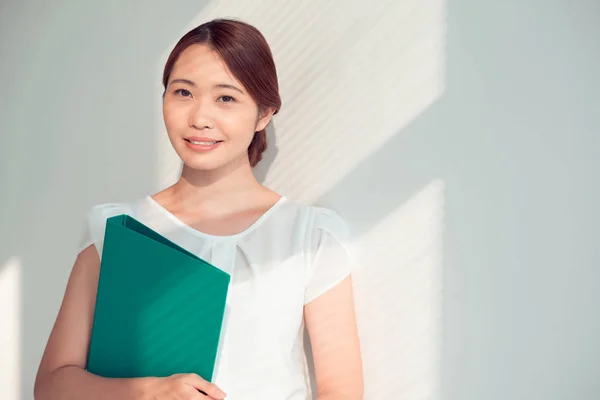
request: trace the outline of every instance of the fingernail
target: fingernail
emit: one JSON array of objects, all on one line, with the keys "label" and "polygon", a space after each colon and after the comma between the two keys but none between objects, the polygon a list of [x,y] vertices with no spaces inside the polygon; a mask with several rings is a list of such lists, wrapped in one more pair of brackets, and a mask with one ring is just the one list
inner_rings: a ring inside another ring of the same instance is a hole
[{"label": "fingernail", "polygon": [[223,399],[226,397],[226,393],[225,393],[221,390],[219,389],[216,394],[218,394],[216,395]]}]

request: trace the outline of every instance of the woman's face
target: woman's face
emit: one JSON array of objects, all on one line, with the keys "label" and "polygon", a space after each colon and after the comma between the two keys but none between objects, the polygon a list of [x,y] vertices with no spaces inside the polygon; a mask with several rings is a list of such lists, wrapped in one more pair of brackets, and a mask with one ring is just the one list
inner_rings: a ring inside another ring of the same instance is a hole
[{"label": "woman's face", "polygon": [[220,57],[206,45],[192,45],[182,53],[171,71],[163,102],[163,115],[169,138],[175,150],[186,166],[200,170],[211,170],[237,162],[248,163],[248,149],[255,132],[265,128],[272,116],[272,111],[259,116],[259,110],[257,105],[241,83],[231,74]]}]

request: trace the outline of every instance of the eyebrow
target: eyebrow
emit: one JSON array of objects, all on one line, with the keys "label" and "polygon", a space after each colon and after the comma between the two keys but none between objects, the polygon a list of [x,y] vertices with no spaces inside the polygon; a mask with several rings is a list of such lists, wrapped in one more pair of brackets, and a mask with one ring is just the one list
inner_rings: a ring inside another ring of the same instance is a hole
[{"label": "eyebrow", "polygon": [[[245,94],[244,91],[233,85],[221,83],[223,84],[220,84],[214,85],[214,88],[232,89],[240,93]],[[187,84],[193,87],[197,87],[196,83],[190,80],[186,79],[180,79],[182,78],[178,79],[175,79],[170,82],[170,84],[177,83],[182,83]]]}]

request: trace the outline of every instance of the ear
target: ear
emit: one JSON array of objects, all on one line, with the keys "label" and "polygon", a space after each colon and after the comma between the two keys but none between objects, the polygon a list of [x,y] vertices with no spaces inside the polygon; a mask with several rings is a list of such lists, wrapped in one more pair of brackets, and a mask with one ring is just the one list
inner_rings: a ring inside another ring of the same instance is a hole
[{"label": "ear", "polygon": [[271,120],[276,110],[273,107],[269,107],[269,108],[262,110],[257,121],[256,125],[255,132],[261,131],[261,130],[265,129]]}]

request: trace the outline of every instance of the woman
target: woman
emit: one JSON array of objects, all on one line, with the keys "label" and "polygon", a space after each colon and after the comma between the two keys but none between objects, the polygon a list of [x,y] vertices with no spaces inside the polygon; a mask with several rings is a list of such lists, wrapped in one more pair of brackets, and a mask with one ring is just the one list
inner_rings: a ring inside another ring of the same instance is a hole
[{"label": "woman", "polygon": [[[187,33],[173,49],[164,69],[163,115],[171,144],[184,163],[180,179],[172,186],[154,195],[130,203],[98,205],[90,211],[79,254],[71,272],[64,299],[40,364],[35,386],[35,399],[224,399],[256,399],[306,399],[310,394],[302,338],[303,326],[307,327],[311,339],[319,400],[362,399],[362,371],[349,268],[350,259],[344,247],[346,225],[340,217],[328,209],[298,204],[260,184],[251,172],[266,148],[266,127],[281,106],[276,71],[269,45],[257,29],[242,22],[219,19],[204,24]],[[217,373],[212,384],[193,374],[180,374],[168,377],[109,379],[93,375],[85,370],[97,288],[105,218],[122,213],[129,214],[195,254],[232,274],[228,302],[231,308]]]}]

